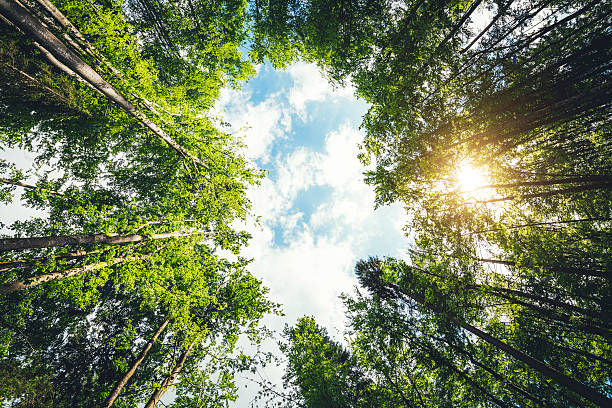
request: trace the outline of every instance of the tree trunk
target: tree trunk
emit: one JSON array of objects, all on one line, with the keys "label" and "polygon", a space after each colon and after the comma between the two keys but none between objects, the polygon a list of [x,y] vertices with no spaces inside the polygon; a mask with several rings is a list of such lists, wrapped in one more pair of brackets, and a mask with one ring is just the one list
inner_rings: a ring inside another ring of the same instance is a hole
[{"label": "tree trunk", "polygon": [[476,336],[510,355],[528,366],[561,385],[575,392],[590,401],[601,406],[610,406],[612,400],[608,398],[591,388],[549,366],[543,362],[536,359],[509,345],[495,337],[461,320],[451,313],[442,311],[430,302],[425,301],[424,297],[411,293],[405,291],[395,284],[389,283],[384,283],[395,290],[396,292],[404,295],[429,309],[435,313],[443,315],[448,319]]},{"label": "tree trunk", "polygon": [[455,372],[467,382],[484,394],[490,401],[494,403],[498,406],[504,408],[509,408],[509,406],[498,398],[493,395],[464,371],[455,366],[451,361],[444,357],[434,348],[432,346],[422,342],[419,344],[427,351],[430,356],[432,361],[439,364],[443,365],[449,368]]},{"label": "tree trunk", "polygon": [[[0,251],[21,250],[62,246],[69,245],[98,244],[105,244],[110,245],[137,242],[142,241],[149,238],[146,236],[140,235],[95,234],[77,235],[53,236],[24,238],[8,238],[0,239]],[[154,240],[190,236],[202,234],[202,232],[190,232],[188,233],[176,232],[171,233],[153,234],[149,237]]]},{"label": "tree trunk", "polygon": [[8,20],[20,29],[28,36],[50,52],[59,61],[97,89],[118,106],[130,115],[134,117],[144,126],[148,128],[157,136],[163,140],[182,156],[199,164],[208,169],[207,165],[193,155],[171,138],[156,124],[149,119],[112,86],[87,64],[74,52],[65,45],[22,6],[12,0],[0,0],[0,13]]},{"label": "tree trunk", "polygon": [[465,192],[470,192],[478,190],[487,189],[510,188],[520,187],[543,186],[580,183],[612,183],[612,176],[585,176],[583,177],[573,177],[561,179],[534,181],[528,181],[509,183],[491,184],[480,186]]},{"label": "tree trunk", "polygon": [[471,232],[470,235],[485,233],[490,232],[502,231],[506,229],[516,229],[549,225],[567,224],[585,222],[604,221],[611,221],[611,218],[583,218],[585,219],[566,220],[543,222],[529,223],[516,225],[505,227],[486,229],[488,230],[482,230]]},{"label": "tree trunk", "polygon": [[[589,310],[547,297],[536,295],[518,290],[499,287],[486,284],[472,284],[452,276],[447,276],[435,273],[421,268],[411,267],[413,269],[428,276],[432,276],[443,281],[449,279],[460,285],[466,285],[466,288],[482,290],[492,295],[502,297],[507,300],[515,301],[524,303],[508,295],[512,295],[533,300],[553,306],[556,306],[568,312],[572,312],[582,314],[598,320],[606,320],[606,315],[600,312]],[[478,258],[478,260],[504,264],[506,265],[515,263],[504,261]],[[528,304],[529,307],[533,306],[540,309],[540,306]],[[603,323],[607,326],[607,323]]]},{"label": "tree trunk", "polygon": [[161,398],[165,393],[169,387],[173,385],[174,381],[181,371],[188,356],[192,350],[197,341],[196,339],[189,345],[188,349],[183,352],[171,372],[162,382],[158,388],[153,393],[144,408],[154,408]]},{"label": "tree trunk", "polygon": [[81,258],[87,255],[101,252],[101,250],[86,251],[82,250],[78,250],[73,252],[63,254],[53,255],[46,257],[38,257],[29,259],[25,259],[10,261],[0,262],[0,272],[5,272],[12,269],[28,264],[39,261],[43,261],[50,258],[59,259],[74,259]]},{"label": "tree trunk", "polygon": [[1,183],[13,185],[26,188],[29,189],[35,189],[39,188],[43,190],[52,195],[59,196],[65,196],[61,193],[57,192],[50,190],[49,190],[32,185],[27,184],[17,181],[13,181],[3,178],[0,177],[0,181]]},{"label": "tree trunk", "polygon": [[123,387],[124,387],[135,372],[138,367],[144,360],[147,354],[159,336],[163,331],[169,322],[171,317],[167,317],[165,320],[157,330],[141,352],[138,358],[134,362],[130,368],[127,372],[117,383],[105,402],[104,408],[110,408],[113,404],[116,399],[119,395]]},{"label": "tree trunk", "polygon": [[477,200],[472,203],[489,203],[505,201],[509,201],[519,199],[538,198],[545,197],[549,197],[557,195],[578,193],[578,192],[601,189],[602,190],[607,190],[612,189],[612,183],[607,183],[603,183],[593,184],[574,187],[552,191],[538,193],[519,195],[508,196],[485,200]]},{"label": "tree trunk", "polygon": [[499,381],[505,384],[509,388],[534,402],[539,405],[543,405],[549,407],[553,406],[543,401],[539,398],[530,393],[519,385],[515,384],[499,373],[492,368],[479,361],[474,355],[462,347],[454,344],[448,340],[440,337],[432,336],[433,339],[448,345],[453,349],[467,356],[474,365],[483,369]]},{"label": "tree trunk", "polygon": [[[609,278],[609,272],[602,270],[597,270],[581,268],[568,267],[564,266],[546,265],[534,265],[548,269],[548,270],[587,276],[596,276],[600,277]],[[507,261],[494,259],[480,258],[476,258],[474,259],[483,262],[503,265],[508,266],[516,266],[516,263],[512,261]]]},{"label": "tree trunk", "polygon": [[[586,316],[597,319],[605,319],[606,315],[600,312],[590,310],[546,297],[535,295],[525,292],[512,289],[501,288],[487,285],[477,285],[495,294],[496,292],[510,294],[548,304],[552,306],[556,306],[561,308],[568,312],[573,312],[585,315]],[[501,293],[496,295],[501,296]]]},{"label": "tree trunk", "polygon": [[109,262],[102,262],[69,269],[61,272],[56,272],[30,278],[20,281],[14,281],[0,287],[0,294],[5,294],[29,288],[47,282],[73,276],[82,273],[97,270],[126,261],[137,260],[143,260],[149,257],[151,255],[143,255],[136,258],[116,258]]},{"label": "tree trunk", "polygon": [[468,9],[461,18],[455,25],[452,30],[448,33],[442,41],[436,48],[433,54],[434,56],[437,52],[437,51],[445,45],[461,28],[466,21],[475,11],[482,1],[483,0],[474,0]]}]

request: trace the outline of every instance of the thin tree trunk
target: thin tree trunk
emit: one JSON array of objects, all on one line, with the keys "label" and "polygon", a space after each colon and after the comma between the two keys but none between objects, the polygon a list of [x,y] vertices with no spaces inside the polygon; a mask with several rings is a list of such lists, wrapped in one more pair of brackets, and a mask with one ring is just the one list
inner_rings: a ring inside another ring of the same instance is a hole
[{"label": "thin tree trunk", "polygon": [[102,262],[69,269],[61,272],[56,272],[42,275],[18,281],[11,282],[0,287],[0,294],[6,294],[36,286],[46,282],[62,279],[80,274],[86,272],[97,270],[127,261],[138,260],[143,260],[149,257],[151,255],[143,255],[136,258],[124,258],[122,257],[116,258],[109,262]]},{"label": "thin tree trunk", "polygon": [[[548,265],[535,265],[546,268],[552,271],[556,271],[565,273],[569,273],[578,275],[591,276],[596,276],[600,277],[609,278],[609,273],[605,271],[571,267]],[[516,263],[512,261],[507,261],[494,259],[480,258],[474,258],[477,260],[483,262],[503,265],[508,266],[516,266]]]},{"label": "thin tree trunk", "polygon": [[502,231],[506,229],[517,229],[531,227],[550,225],[563,224],[567,224],[583,222],[604,221],[611,221],[611,218],[585,218],[583,219],[569,220],[553,221],[523,224],[497,228],[491,228],[491,229],[475,231],[470,233],[470,235],[485,233],[490,232]]},{"label": "thin tree trunk", "polygon": [[146,239],[158,240],[159,239],[176,238],[204,234],[201,232],[190,232],[186,233],[178,232],[153,234],[149,237],[141,235],[94,234],[84,235],[76,235],[54,236],[23,238],[8,238],[0,239],[0,251],[21,250],[62,246],[69,245],[98,244],[108,244],[106,245],[129,243],[142,241]]},{"label": "thin tree trunk", "polygon": [[429,345],[421,342],[421,346],[424,346],[424,349],[428,351],[431,357],[433,362],[440,363],[454,371],[467,381],[470,384],[484,394],[490,401],[503,408],[509,408],[509,406],[504,402],[490,393],[482,386],[469,375],[464,371],[455,366],[453,363],[441,355],[436,349]]},{"label": "thin tree trunk", "polygon": [[[121,81],[125,81],[125,79],[120,71],[111,64],[112,63],[94,47],[68,18],[48,0],[35,0],[40,4],[69,32],[77,39],[75,40],[66,33],[64,33],[64,37],[73,47],[81,52],[85,52],[94,58],[110,71],[115,77]],[[147,108],[156,115],[161,117],[161,114],[157,111],[156,107],[162,110],[166,113],[173,116],[180,116],[180,114],[171,112],[139,95],[129,93],[134,97],[142,101]]]},{"label": "thin tree trunk", "polygon": [[[547,297],[541,296],[518,290],[499,287],[486,284],[472,284],[452,276],[447,276],[435,273],[421,268],[411,267],[413,269],[426,275],[435,277],[444,281],[450,279],[456,284],[463,285],[470,289],[477,289],[493,295],[502,297],[508,300],[516,300],[508,295],[512,295],[533,300],[553,306],[559,307],[569,313],[574,312],[596,319],[605,320],[606,315],[600,312],[589,310]],[[507,265],[507,261],[503,261],[486,259],[479,259],[477,260],[500,263]],[[539,306],[528,304],[527,305],[539,308]]]},{"label": "thin tree trunk", "polygon": [[503,383],[511,389],[536,403],[539,405],[543,405],[551,407],[551,405],[542,401],[542,400],[527,391],[520,386],[510,381],[492,368],[479,361],[474,355],[465,349],[443,338],[432,336],[433,339],[445,343],[455,350],[467,356],[474,365],[481,368],[490,374],[499,381]]},{"label": "thin tree trunk", "polygon": [[0,272],[4,272],[21,266],[25,264],[30,264],[37,261],[43,261],[49,258],[62,259],[72,259],[81,258],[87,255],[101,252],[101,250],[86,251],[82,250],[78,250],[73,252],[63,254],[53,255],[46,257],[38,257],[29,259],[25,259],[10,261],[0,262]]},{"label": "thin tree trunk", "polygon": [[574,323],[572,321],[572,316],[554,311],[526,302],[522,301],[511,296],[506,295],[499,293],[495,295],[512,303],[512,304],[519,305],[537,312],[538,317],[550,320],[564,323],[571,327],[584,333],[589,333],[598,335],[608,339],[612,339],[612,333],[609,328],[607,328],[587,322],[578,321]]},{"label": "thin tree trunk", "polygon": [[458,318],[453,314],[441,310],[430,302],[425,301],[424,297],[411,293],[405,291],[395,284],[385,282],[385,284],[394,289],[397,293],[401,293],[436,313],[446,316],[446,318],[488,343],[507,353],[511,356],[559,384],[575,392],[590,401],[601,406],[610,406],[612,400],[599,393],[599,392],[564,374],[549,365],[530,356],[478,328],[467,323]]},{"label": "thin tree trunk", "polygon": [[197,341],[196,339],[189,345],[188,349],[183,352],[171,372],[162,382],[158,388],[153,393],[144,408],[154,408],[161,398],[165,393],[170,386],[172,386],[175,380],[180,373],[188,356],[191,352],[193,348]]},{"label": "thin tree trunk", "polygon": [[[390,375],[386,370],[384,366],[386,365],[383,362],[382,366],[381,371],[383,375],[386,379],[393,387],[399,395],[402,400],[408,407],[412,407],[412,405],[396,382],[392,379]],[[388,350],[382,342],[380,345],[386,355],[389,356],[389,354]]]},{"label": "thin tree trunk", "polygon": [[569,312],[575,312],[596,319],[601,319],[605,317],[603,313],[590,310],[546,297],[540,296],[525,292],[512,289],[501,288],[487,285],[478,285],[488,291],[505,293],[549,304],[550,305],[559,307]]},{"label": "thin tree trunk", "polygon": [[584,176],[576,177],[553,180],[531,181],[517,182],[511,183],[491,184],[480,186],[465,192],[470,192],[485,189],[509,188],[520,187],[543,186],[590,182],[588,183],[602,182],[607,184],[612,182],[612,176]]},{"label": "thin tree trunk", "polygon": [[509,201],[517,199],[540,198],[545,197],[549,197],[557,195],[577,193],[579,192],[599,189],[606,190],[612,189],[612,183],[602,183],[600,184],[595,184],[583,186],[579,186],[570,188],[546,192],[529,194],[509,196],[485,200],[477,200],[472,203],[489,203],[505,201]]},{"label": "thin tree trunk", "polygon": [[[436,51],[442,47],[459,31],[467,19],[474,13],[476,9],[482,2],[482,0],[474,0],[468,9],[461,18],[455,25],[451,31],[451,32],[447,34],[441,43],[437,46]],[[436,53],[434,51],[434,56]]]},{"label": "thin tree trunk", "polygon": [[[5,66],[24,77],[33,84],[45,90],[56,97],[68,106],[72,106],[72,102],[62,95],[53,89],[43,84],[35,78],[25,72],[10,64],[5,62],[0,62],[0,64]],[[6,179],[0,179],[5,183],[9,184],[13,184],[16,182],[12,182]],[[18,183],[14,185],[19,185]]]},{"label": "thin tree trunk", "polygon": [[505,15],[509,7],[515,0],[510,0],[502,7],[501,7],[496,15],[482,31],[466,46],[460,51],[463,53],[469,50],[489,29],[504,15]]},{"label": "thin tree trunk", "polygon": [[170,317],[167,317],[153,335],[149,341],[141,352],[139,356],[133,363],[129,370],[126,373],[117,383],[105,402],[104,408],[110,408],[113,404],[116,399],[119,395],[122,389],[127,383],[145,358],[147,354],[152,347],[155,342],[170,321]]},{"label": "thin tree trunk", "polygon": [[182,156],[190,159],[208,169],[208,166],[172,139],[156,124],[149,119],[132,104],[109,83],[105,80],[76,54],[65,45],[22,6],[11,0],[0,0],[0,13],[24,32],[28,36],[50,52],[58,60],[100,91],[109,99],[130,115],[134,116],[144,126],[150,129],[154,134],[162,139]]},{"label": "thin tree trunk", "polygon": [[29,189],[35,189],[39,188],[43,190],[52,195],[63,197],[65,195],[63,194],[55,191],[42,188],[32,185],[24,183],[17,181],[13,181],[3,178],[0,177],[0,181],[1,183],[13,185],[26,188]]}]

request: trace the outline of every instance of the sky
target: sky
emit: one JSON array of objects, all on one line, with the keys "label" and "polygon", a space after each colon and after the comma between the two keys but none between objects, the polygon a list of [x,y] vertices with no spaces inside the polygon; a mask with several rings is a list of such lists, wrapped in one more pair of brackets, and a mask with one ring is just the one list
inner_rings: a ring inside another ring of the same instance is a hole
[{"label": "sky", "polygon": [[[300,316],[313,316],[337,341],[342,341],[345,329],[344,310],[339,294],[352,292],[357,283],[353,270],[356,261],[369,256],[385,256],[404,257],[408,241],[404,236],[405,214],[400,204],[374,209],[374,189],[363,182],[364,167],[357,158],[358,145],[365,137],[359,126],[368,107],[365,102],[356,98],[352,87],[333,88],[315,66],[299,62],[279,72],[268,65],[259,66],[258,75],[240,90],[224,90],[216,108],[232,126],[232,132],[241,137],[246,145],[245,156],[268,173],[261,185],[251,189],[248,194],[253,206],[252,212],[259,220],[250,219],[243,227],[254,236],[242,255],[253,259],[250,269],[270,290],[270,299],[281,304],[285,316],[266,318],[265,325],[280,332],[286,324],[293,325]],[[242,389],[237,407],[248,407],[255,390],[247,380],[248,390]],[[280,385],[283,367],[267,367],[261,374]]]},{"label": "sky", "polygon": [[[303,315],[313,316],[337,341],[343,341],[345,327],[344,310],[339,294],[352,292],[357,283],[353,270],[356,261],[371,256],[404,257],[408,243],[402,230],[405,223],[405,213],[400,204],[374,209],[374,189],[363,182],[364,167],[357,158],[358,145],[365,137],[359,126],[368,107],[365,102],[357,99],[351,87],[333,88],[315,66],[299,62],[280,72],[267,65],[258,66],[258,75],[239,90],[223,89],[215,109],[231,127],[231,131],[245,143],[244,155],[267,174],[261,185],[251,188],[248,194],[252,204],[252,217],[240,227],[250,232],[253,237],[241,255],[253,259],[249,270],[270,289],[269,299],[282,305],[284,316],[269,316],[262,323],[279,334],[287,324],[292,325]],[[15,220],[43,214],[24,207],[17,200],[9,205],[0,205],[1,220],[8,226]],[[242,378],[238,381],[241,396],[234,407],[249,407],[257,389],[252,382]],[[33,158],[30,153],[11,149],[0,152],[0,157],[8,158],[22,168],[29,168]],[[259,373],[281,387],[283,367],[268,366]],[[278,352],[275,341],[266,342],[267,351]],[[166,398],[173,399],[173,393],[169,393]]]}]

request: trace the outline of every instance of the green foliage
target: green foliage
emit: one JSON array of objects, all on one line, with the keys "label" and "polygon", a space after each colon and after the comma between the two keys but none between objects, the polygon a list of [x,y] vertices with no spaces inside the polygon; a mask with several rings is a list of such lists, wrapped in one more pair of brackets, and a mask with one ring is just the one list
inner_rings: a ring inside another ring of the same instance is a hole
[{"label": "green foliage", "polygon": [[[267,333],[258,325],[262,317],[279,309],[266,299],[267,290],[247,271],[248,261],[238,256],[249,235],[234,228],[237,220],[246,218],[251,208],[245,192],[264,175],[239,155],[242,145],[220,127],[210,112],[222,86],[237,86],[255,73],[252,65],[241,56],[247,29],[246,1],[208,2],[190,1],[188,9],[173,2],[128,1],[124,2],[56,0],[52,3],[78,31],[69,27],[38,1],[24,2],[28,10],[150,120],[203,164],[187,159],[149,133],[137,119],[48,59],[32,40],[3,22],[0,26],[0,146],[28,151],[34,157],[33,168],[21,170],[10,162],[0,162],[2,182],[1,199],[9,203],[15,190],[24,188],[20,202],[47,215],[11,224],[12,237],[96,236],[104,233],[121,237],[139,236],[138,241],[113,244],[96,243],[26,247],[0,254],[1,283],[32,282],[47,276],[47,282],[1,296],[3,315],[0,324],[2,403],[8,406],[100,406],[165,319],[171,320],[120,393],[115,406],[130,407],[145,403],[170,373],[180,353],[185,353],[185,365],[178,371],[175,406],[226,406],[237,397],[233,377],[240,370],[250,370],[259,360],[249,357],[239,364],[234,360],[240,336],[257,345]],[[234,261],[223,259],[217,253],[228,249],[236,255]],[[155,239],[160,234],[176,234],[175,238]]]}]

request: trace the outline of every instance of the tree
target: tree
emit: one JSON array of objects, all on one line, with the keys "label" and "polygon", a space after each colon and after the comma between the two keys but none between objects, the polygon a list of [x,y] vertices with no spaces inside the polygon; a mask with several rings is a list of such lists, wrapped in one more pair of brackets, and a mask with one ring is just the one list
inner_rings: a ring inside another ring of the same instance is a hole
[{"label": "tree", "polygon": [[[531,369],[535,370],[566,388],[580,395],[595,404],[606,404],[606,397],[595,389],[575,380],[557,369],[533,357],[470,323],[478,318],[478,307],[469,309],[464,301],[471,298],[471,294],[464,289],[460,291],[455,288],[457,299],[447,295],[453,293],[451,288],[445,288],[422,275],[410,267],[400,263],[383,264],[374,258],[368,261],[358,263],[356,270],[361,283],[374,293],[383,298],[407,297],[408,300],[416,302],[420,308],[425,308],[444,321],[444,325],[455,325],[469,332],[480,340],[489,344],[500,352],[505,353],[524,364]],[[458,301],[463,303],[454,303]]]},{"label": "tree", "polygon": [[332,340],[324,329],[317,325],[313,318],[307,317],[301,317],[294,327],[286,327],[284,331],[286,342],[281,345],[281,350],[288,359],[286,372],[284,377],[285,387],[292,391],[292,397],[284,397],[292,404],[299,404],[310,407],[364,407],[389,403],[378,392],[376,386],[360,368],[354,356],[340,344]]}]

